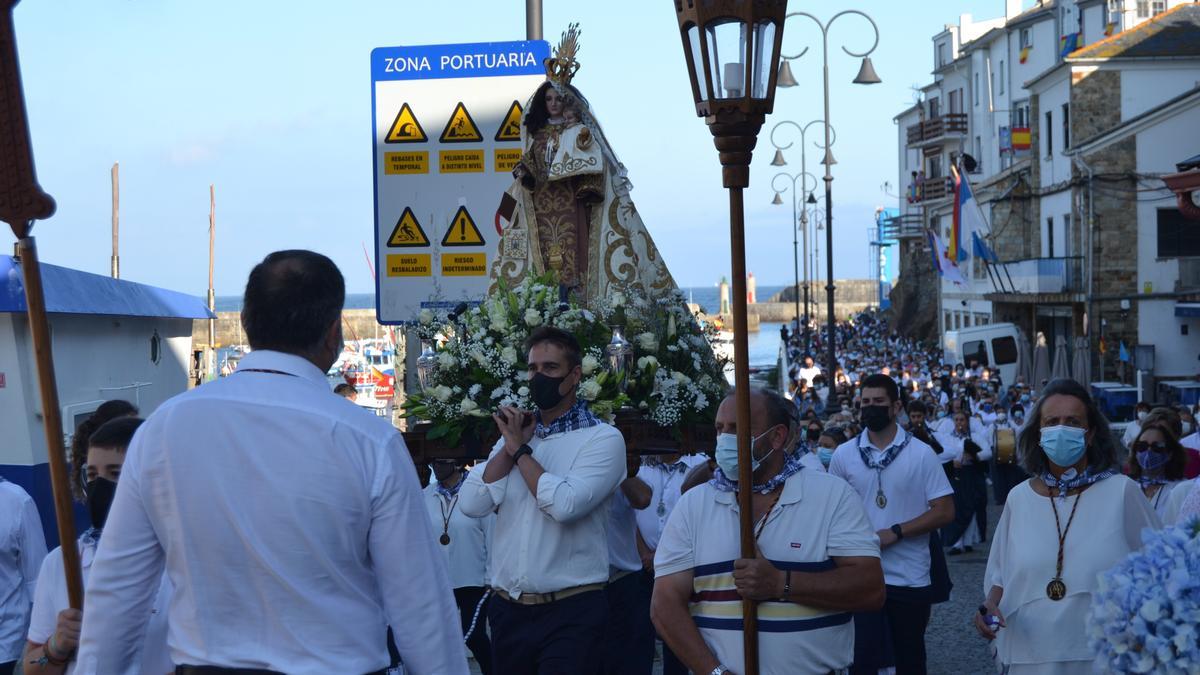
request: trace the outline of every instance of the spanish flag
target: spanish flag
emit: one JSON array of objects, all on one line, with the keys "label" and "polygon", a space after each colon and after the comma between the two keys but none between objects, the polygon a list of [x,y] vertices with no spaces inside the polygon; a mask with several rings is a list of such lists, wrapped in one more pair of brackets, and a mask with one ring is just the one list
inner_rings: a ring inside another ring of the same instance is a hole
[{"label": "spanish flag", "polygon": [[1029,54],[1032,49],[1032,46],[1023,47],[1020,51],[1020,55],[1019,62],[1024,65],[1027,62]]},{"label": "spanish flag", "polygon": [[1104,33],[1105,37],[1111,37],[1116,31],[1117,26],[1117,22],[1111,22],[1106,25]]}]

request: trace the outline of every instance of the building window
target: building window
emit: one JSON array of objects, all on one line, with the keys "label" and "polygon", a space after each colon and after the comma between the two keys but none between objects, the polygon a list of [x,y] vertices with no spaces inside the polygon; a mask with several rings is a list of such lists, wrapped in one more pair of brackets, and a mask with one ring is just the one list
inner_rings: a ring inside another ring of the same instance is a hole
[{"label": "building window", "polygon": [[941,178],[942,176],[942,157],[939,155],[929,157],[928,162],[928,178],[932,179]]},{"label": "building window", "polygon": [[1157,209],[1157,258],[1200,257],[1200,227],[1196,227],[1196,223],[1186,220],[1177,208]]},{"label": "building window", "polygon": [[1136,5],[1137,18],[1149,18],[1149,0],[1137,0]]},{"label": "building window", "polygon": [[1044,136],[1045,134],[1045,155],[1047,159],[1052,158],[1053,152],[1053,127],[1052,112],[1048,110],[1045,114]]},{"label": "building window", "polygon": [[1063,240],[1061,243],[1064,257],[1069,257],[1071,254],[1072,244],[1073,238],[1071,228],[1072,222],[1072,218],[1071,214],[1063,214]]},{"label": "building window", "polygon": [[1020,30],[1020,46],[1022,49],[1032,47],[1031,31],[1028,27]]},{"label": "building window", "polygon": [[975,73],[974,82],[974,104],[977,108],[980,103],[980,78],[979,73]]},{"label": "building window", "polygon": [[962,89],[957,89],[950,92],[949,97],[949,114],[959,114],[963,113],[962,98]]},{"label": "building window", "polygon": [[939,68],[945,66],[948,61],[948,46],[945,42],[937,44],[937,65]]},{"label": "building window", "polygon": [[1062,124],[1063,146],[1064,150],[1070,148],[1070,107],[1069,103],[1064,103],[1061,108],[1062,115],[1061,126]]},{"label": "building window", "polygon": [[1047,217],[1047,250],[1044,257],[1052,258],[1055,257],[1054,224],[1054,220],[1053,216]]},{"label": "building window", "polygon": [[1027,101],[1014,104],[1012,126],[1018,128],[1029,128],[1029,104]]},{"label": "building window", "polygon": [[1005,94],[1006,68],[1005,60],[1001,60],[999,64],[999,88],[998,90],[1001,95]]},{"label": "building window", "polygon": [[1166,11],[1166,4],[1167,4],[1165,0],[1153,0],[1152,5],[1152,13],[1154,17]]},{"label": "building window", "polygon": [[980,136],[976,136],[974,140],[974,156],[977,162],[976,168],[976,172],[982,173],[982,142]]},{"label": "building window", "polygon": [[940,99],[937,97],[931,97],[928,102],[930,120],[940,116]]}]

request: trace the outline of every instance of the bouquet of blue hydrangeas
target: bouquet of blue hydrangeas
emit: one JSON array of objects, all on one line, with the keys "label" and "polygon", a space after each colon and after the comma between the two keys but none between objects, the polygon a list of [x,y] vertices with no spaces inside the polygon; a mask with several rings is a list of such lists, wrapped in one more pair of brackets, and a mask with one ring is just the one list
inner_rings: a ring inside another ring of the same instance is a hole
[{"label": "bouquet of blue hydrangeas", "polygon": [[1200,519],[1194,518],[1175,527],[1143,531],[1143,547],[1101,576],[1099,590],[1094,595],[1088,622],[1090,645],[1112,672],[1179,674],[1200,673]]}]

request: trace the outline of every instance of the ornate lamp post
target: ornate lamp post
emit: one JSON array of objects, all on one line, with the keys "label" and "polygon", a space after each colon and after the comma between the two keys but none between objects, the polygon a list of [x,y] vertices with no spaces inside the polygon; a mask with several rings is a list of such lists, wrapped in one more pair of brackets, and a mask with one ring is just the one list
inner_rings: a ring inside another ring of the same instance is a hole
[{"label": "ornate lamp post", "polygon": [[[832,141],[832,129],[829,123],[830,96],[828,59],[829,55],[828,29],[842,16],[856,14],[866,19],[872,27],[875,37],[872,46],[864,52],[857,53],[843,46],[843,50],[850,56],[862,59],[860,70],[853,82],[857,84],[876,84],[881,82],[874,69],[869,56],[879,44],[879,33],[877,25],[867,14],[858,10],[845,10],[834,15],[828,22],[822,23],[820,19],[806,12],[795,12],[787,14],[787,18],[798,16],[810,19],[820,28],[822,35],[825,144],[826,156],[822,162],[825,166],[825,225],[827,272],[827,328],[828,334],[826,366],[830,383],[826,410],[831,413],[839,410],[833,378],[836,371],[836,325],[834,305],[835,286],[834,282],[832,244],[832,165],[836,163],[829,149]],[[803,57],[807,52],[806,48],[795,56],[784,56],[785,62]]]},{"label": "ornate lamp post", "polygon": [[[771,166],[783,166],[787,164],[782,151],[791,148],[794,144],[781,145],[775,141],[776,134],[782,126],[792,127],[800,133],[801,163],[801,173],[807,173],[806,151],[807,147],[806,136],[808,129],[815,124],[824,124],[824,120],[814,120],[802,126],[792,120],[785,120],[776,124],[772,129],[770,135],[771,142],[776,151]],[[805,252],[804,267],[805,289],[804,316],[811,318],[809,294],[809,285],[808,252],[810,248],[807,226],[804,230],[804,248]],[[793,78],[790,85],[784,81],[784,75],[791,79],[791,72],[785,60],[780,67],[781,78],[779,86],[792,86],[796,84]],[[811,353],[811,336],[807,320],[804,328],[806,353]],[[805,182],[806,204],[816,204],[815,198]],[[831,147],[821,145],[814,140],[815,147],[826,151],[826,159],[832,158]],[[831,145],[836,142],[836,133],[832,133]],[[806,222],[807,218],[802,215],[802,219]],[[834,131],[830,125],[830,132]],[[814,190],[816,185],[814,180]]]},{"label": "ornate lamp post", "polygon": [[[733,306],[738,457],[738,491],[741,555],[748,559],[756,556],[752,526],[750,422],[743,191],[749,184],[749,166],[760,128],[773,108],[787,0],[674,0],[674,5],[697,114],[705,117],[721,159],[723,184],[729,191],[730,205],[731,259],[734,302]],[[745,674],[752,675],[758,673],[756,603],[745,599],[743,603]]]},{"label": "ornate lamp post", "polygon": [[[781,196],[782,192],[789,189],[786,181],[790,180],[790,201],[792,205],[793,215],[791,222],[793,235],[796,321],[798,330],[800,329],[802,317],[800,301],[800,271],[798,241],[798,233],[801,227],[801,222],[798,215],[797,201],[802,199],[796,190],[797,180],[802,183],[801,191],[811,196],[808,184],[810,178],[815,189],[817,180],[811,173],[802,172],[793,176],[786,173],[780,173],[775,175],[772,180],[771,187],[776,192],[771,204],[780,206],[783,202]],[[809,336],[805,320],[804,334],[806,342],[805,346],[806,352],[810,347],[808,340]],[[807,256],[808,245],[806,236],[805,241],[805,271],[807,276],[808,261]],[[804,290],[805,310],[808,306],[808,289],[806,284]],[[779,178],[786,179],[782,188],[776,188]],[[777,149],[777,158],[781,152]]]}]

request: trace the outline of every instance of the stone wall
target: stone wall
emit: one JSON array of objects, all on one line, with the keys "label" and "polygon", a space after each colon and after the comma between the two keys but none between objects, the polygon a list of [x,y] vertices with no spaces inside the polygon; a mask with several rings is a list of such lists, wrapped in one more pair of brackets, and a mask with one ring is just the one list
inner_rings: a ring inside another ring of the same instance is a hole
[{"label": "stone wall", "polygon": [[937,339],[938,286],[939,280],[933,265],[930,252],[923,238],[905,240],[901,245],[901,274],[891,292],[890,324],[901,335],[915,339],[932,341]]},{"label": "stone wall", "polygon": [[1071,115],[1071,139],[1073,143],[1083,142],[1100,133],[1118,126],[1121,122],[1121,73],[1117,70],[1086,70],[1073,67],[1071,77],[1072,83],[1070,95]]},{"label": "stone wall", "polygon": [[[377,323],[374,309],[351,309],[343,312],[345,338],[349,340],[383,337],[385,329]],[[218,347],[248,344],[241,327],[239,312],[218,312],[216,323],[216,343]],[[195,349],[201,349],[208,343],[208,320],[195,320],[193,324],[193,344]]]}]

